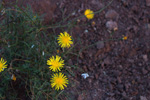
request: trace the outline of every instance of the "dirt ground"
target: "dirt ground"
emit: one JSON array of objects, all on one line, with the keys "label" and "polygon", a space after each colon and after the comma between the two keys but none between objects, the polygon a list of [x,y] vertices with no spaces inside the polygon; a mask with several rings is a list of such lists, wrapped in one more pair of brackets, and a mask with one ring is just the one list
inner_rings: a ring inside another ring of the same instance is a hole
[{"label": "dirt ground", "polygon": [[[80,53],[80,56],[78,60],[79,66],[78,70],[74,70],[75,76],[70,78],[72,83],[69,87],[65,89],[66,96],[60,96],[60,99],[64,100],[68,99],[73,100],[150,100],[150,0],[113,0],[112,4],[107,8],[100,13],[96,14],[92,20],[88,20],[85,18],[81,18],[78,24],[89,23],[85,26],[77,26],[73,28],[69,31],[72,35],[76,43],[79,36],[81,44],[76,47],[77,51],[86,46],[88,46],[98,41],[121,38],[124,35],[128,37],[128,39],[124,41],[122,40],[118,40],[103,42],[101,42],[94,46],[87,49]],[[62,14],[61,10],[63,9],[64,16],[68,16],[68,14],[72,14],[68,20],[79,16],[84,14],[85,9],[90,9],[94,11],[101,9],[107,5],[111,0],[52,0],[37,0],[27,1],[23,0],[23,4],[29,3],[33,9],[41,14],[46,13],[44,23],[49,24],[52,20],[56,23],[62,20]],[[69,60],[69,63],[73,64],[77,63],[75,56]],[[80,75],[83,73],[88,73],[89,77],[85,79]],[[113,28],[117,29],[112,35],[111,31]],[[94,20],[95,24],[91,24]]]}]

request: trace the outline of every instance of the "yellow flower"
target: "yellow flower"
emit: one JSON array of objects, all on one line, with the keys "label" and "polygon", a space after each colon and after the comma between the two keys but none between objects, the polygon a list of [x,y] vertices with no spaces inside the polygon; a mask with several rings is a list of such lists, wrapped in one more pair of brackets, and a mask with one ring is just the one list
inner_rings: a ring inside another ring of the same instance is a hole
[{"label": "yellow flower", "polygon": [[73,44],[71,37],[67,32],[65,32],[63,33],[65,34],[61,33],[60,34],[57,40],[58,40],[59,45],[63,48],[68,47],[68,49],[71,45],[72,44]]},{"label": "yellow flower", "polygon": [[51,70],[55,72],[57,72],[61,70],[62,67],[63,69],[64,61],[65,60],[60,59],[62,58],[56,55],[56,58],[53,56],[48,59],[50,60],[47,60],[47,65],[50,65],[49,69],[50,67],[50,71]]},{"label": "yellow flower", "polygon": [[5,59],[1,58],[0,63],[0,72],[4,71],[5,68],[7,68],[6,62],[8,62],[3,60]]},{"label": "yellow flower", "polygon": [[93,19],[94,15],[93,11],[89,9],[87,9],[84,13],[85,16],[89,19]]},{"label": "yellow flower", "polygon": [[55,87],[55,90],[59,90],[60,89],[61,90],[65,88],[63,87],[67,87],[68,81],[67,77],[63,74],[61,73],[57,73],[53,75],[50,81],[51,83],[52,88]]}]

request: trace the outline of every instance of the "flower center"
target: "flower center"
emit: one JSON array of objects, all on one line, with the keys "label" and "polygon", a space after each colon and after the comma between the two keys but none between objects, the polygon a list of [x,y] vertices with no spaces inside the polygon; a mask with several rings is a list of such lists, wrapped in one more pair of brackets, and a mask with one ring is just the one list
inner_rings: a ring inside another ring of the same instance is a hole
[{"label": "flower center", "polygon": [[60,78],[57,78],[56,80],[56,84],[61,85],[63,82],[64,81]]},{"label": "flower center", "polygon": [[66,36],[65,35],[62,39],[63,43],[68,43],[69,41],[68,37]]},{"label": "flower center", "polygon": [[59,62],[58,61],[54,61],[53,64],[53,65],[55,68],[59,67]]}]

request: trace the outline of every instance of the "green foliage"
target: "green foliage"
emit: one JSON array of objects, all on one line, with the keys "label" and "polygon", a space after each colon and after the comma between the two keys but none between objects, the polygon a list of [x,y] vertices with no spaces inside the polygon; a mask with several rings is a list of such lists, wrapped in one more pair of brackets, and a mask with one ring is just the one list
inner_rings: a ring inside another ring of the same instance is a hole
[{"label": "green foliage", "polygon": [[[47,60],[53,53],[57,48],[55,39],[55,35],[46,31],[40,31],[41,27],[43,27],[41,22],[42,22],[41,18],[37,14],[33,13],[31,8],[29,6],[26,8],[20,8],[16,6],[13,7],[15,8],[0,8],[6,11],[3,13],[1,13],[0,28],[0,57],[3,57],[6,61],[7,59],[8,68],[1,73],[0,74],[0,99],[15,100],[18,98],[39,100],[51,99],[52,95],[52,90],[50,86],[50,82],[49,81],[51,74],[46,64]],[[13,73],[16,77],[18,79],[14,82],[11,78],[11,77]]]},{"label": "green foliage", "polygon": [[[84,17],[84,15],[78,17],[73,19],[74,20],[67,21],[67,20],[70,16],[71,15],[65,16],[67,17],[62,16],[62,21],[59,22],[54,25],[48,26],[43,26],[42,22],[42,18],[37,14],[33,13],[31,8],[32,7],[28,6],[25,8],[19,8],[18,6],[14,5],[14,6],[10,8],[5,8],[0,2],[0,58],[2,57],[7,61],[8,67],[7,69],[0,73],[0,100],[24,100],[22,99],[29,100],[54,100],[58,99],[60,95],[62,95],[63,91],[55,91],[55,90],[51,88],[51,85],[49,81],[53,73],[50,71],[47,65],[47,60],[50,56],[55,55],[57,50],[60,50],[56,41],[57,37],[55,35],[55,29],[59,27],[63,32],[65,26],[67,29],[66,30],[72,30],[73,27],[77,24],[76,20],[82,17]],[[68,49],[63,49],[64,52],[57,54],[62,56],[65,61],[65,64],[72,56],[76,56],[78,62],[79,55],[82,51],[96,45],[96,43],[93,44],[80,49],[79,53],[75,53],[78,51],[72,52],[74,48],[77,44],[73,43],[75,45]],[[61,71],[67,75],[75,76],[75,73],[71,70],[74,69],[79,70],[78,65],[79,64],[73,65],[64,64],[67,66]],[[16,81],[13,81],[11,77],[12,77],[13,73],[16,77]],[[99,13],[106,8],[109,4],[107,6],[100,10],[94,13]],[[47,29],[48,29],[51,28],[54,32],[52,33],[48,32]],[[66,25],[62,25],[66,20],[67,24]],[[81,25],[82,26],[85,24]],[[79,43],[80,41],[77,42]]]}]

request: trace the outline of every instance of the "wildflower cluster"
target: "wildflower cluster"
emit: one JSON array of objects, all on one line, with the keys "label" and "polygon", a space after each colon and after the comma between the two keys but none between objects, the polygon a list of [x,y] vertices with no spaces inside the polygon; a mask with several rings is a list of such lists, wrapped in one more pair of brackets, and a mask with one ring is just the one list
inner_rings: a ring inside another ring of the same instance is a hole
[{"label": "wildflower cluster", "polygon": [[[62,59],[64,58],[59,55],[60,51],[58,50],[56,51],[57,55],[53,55],[47,59],[47,65],[49,66],[49,70],[53,72],[53,74],[50,79],[51,87],[54,88],[56,89],[54,90],[63,90],[66,86],[67,88],[68,81],[69,83],[67,76],[61,72],[63,69],[65,65],[65,60]],[[58,45],[63,49],[63,52],[66,47],[67,49],[71,47],[72,44],[73,46],[73,41],[71,35],[70,37],[69,33],[65,32],[62,32],[58,35],[57,40]],[[89,20],[93,19],[94,17],[94,12],[92,10],[88,9],[84,11],[84,17],[85,17]],[[5,61],[2,57],[0,60],[0,72],[4,71],[5,68],[7,68],[7,64],[6,63],[10,60]],[[16,78],[15,74],[10,73],[12,74],[11,79],[14,81],[16,81]],[[31,44],[31,46],[29,45],[30,46],[33,51],[35,47],[36,49],[36,45],[35,44]],[[122,39],[123,40],[127,40],[128,38],[127,36],[123,36]],[[95,26],[96,23],[93,20],[92,22],[92,26]],[[88,75],[84,74],[83,73],[83,77],[88,77]],[[35,15],[33,19],[35,19],[38,17],[36,16]],[[43,57],[44,55],[44,50],[42,53]],[[29,44],[25,42],[23,42],[26,44]],[[22,55],[22,51],[21,54],[17,54],[20,55]],[[79,18],[78,21],[80,21]],[[8,46],[9,48],[11,47],[9,46]],[[37,52],[38,55],[39,52]],[[31,58],[29,57],[28,57],[29,59]],[[19,35],[18,38],[20,35],[19,33]],[[24,37],[23,39],[25,40]],[[21,42],[16,42],[19,43]],[[34,60],[37,61],[39,60]],[[43,76],[43,71],[42,74]],[[36,50],[38,51],[38,49]],[[42,61],[41,63],[43,63]],[[9,65],[11,65],[10,63]],[[27,28],[28,30],[28,27]],[[40,46],[39,47],[40,49]],[[26,69],[26,66],[25,67]],[[40,73],[40,70],[39,71]]]},{"label": "wildflower cluster", "polygon": [[[64,61],[60,56],[56,55],[56,57],[53,56],[48,59],[47,61],[47,65],[49,65],[49,69],[54,72],[58,72],[54,74],[53,75],[50,81],[51,83],[52,88],[55,87],[55,90],[59,90],[59,89],[61,90],[65,88],[63,87],[67,87],[68,81],[67,77],[62,73],[60,72],[64,65]],[[61,34],[57,36],[59,37],[57,38],[59,46],[64,49],[64,48],[68,48],[71,47],[71,46],[73,43],[71,36],[66,32],[62,32],[64,33],[59,33]],[[92,19],[94,16],[93,10],[92,12],[90,9],[87,9],[84,14],[88,19]],[[59,53],[59,51],[56,52]]]},{"label": "wildflower cluster", "polygon": [[[67,87],[68,81],[67,77],[62,73],[57,71],[61,71],[61,69],[62,69],[64,65],[64,61],[60,56],[56,55],[56,57],[53,56],[48,59],[47,61],[47,65],[49,65],[49,69],[54,72],[59,72],[54,74],[53,75],[50,81],[51,83],[52,88],[55,87],[55,90],[59,90],[59,89],[61,90],[65,88],[63,87]],[[72,45],[73,43],[71,36],[66,32],[62,32],[64,33],[60,33],[60,35],[59,35],[57,40],[58,40],[59,47],[60,45],[62,49],[67,48],[71,47],[71,43]],[[57,52],[58,54],[58,51]]]}]

